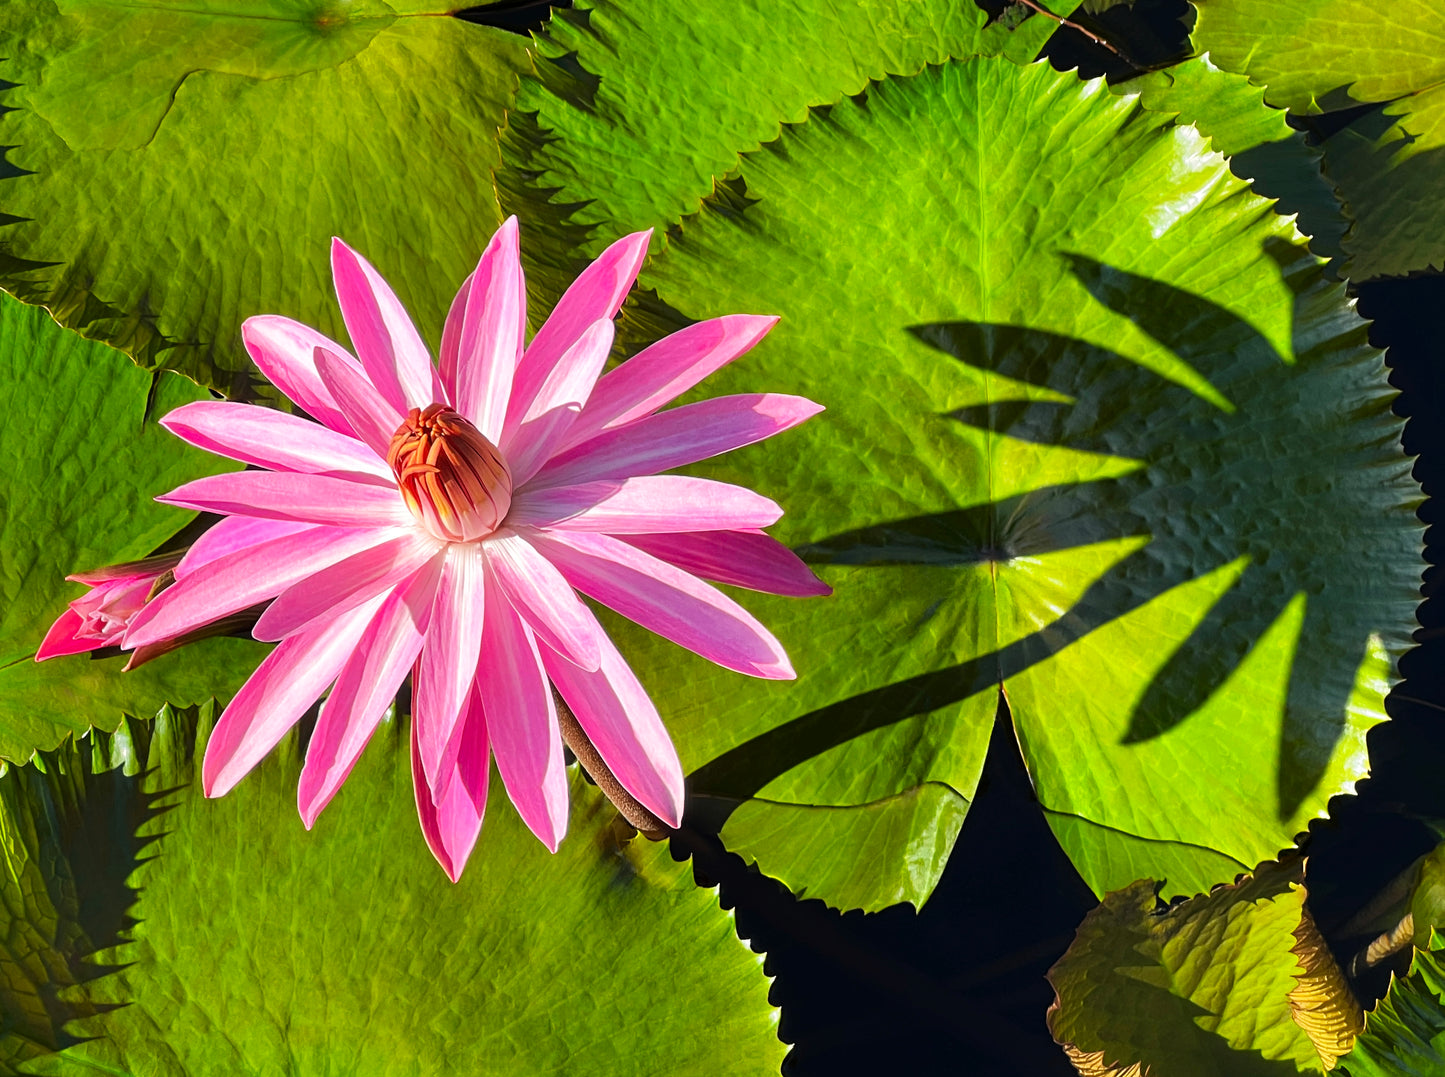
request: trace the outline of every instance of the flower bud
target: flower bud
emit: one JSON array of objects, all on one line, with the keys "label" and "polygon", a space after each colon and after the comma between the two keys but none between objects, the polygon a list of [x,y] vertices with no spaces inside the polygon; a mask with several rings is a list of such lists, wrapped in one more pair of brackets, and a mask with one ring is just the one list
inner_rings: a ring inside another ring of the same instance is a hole
[{"label": "flower bud", "polygon": [[90,587],[87,593],[73,601],[48,632],[36,654],[36,661],[119,645],[130,622],[153,597],[174,582],[173,570],[182,558],[184,550],[66,577]]}]

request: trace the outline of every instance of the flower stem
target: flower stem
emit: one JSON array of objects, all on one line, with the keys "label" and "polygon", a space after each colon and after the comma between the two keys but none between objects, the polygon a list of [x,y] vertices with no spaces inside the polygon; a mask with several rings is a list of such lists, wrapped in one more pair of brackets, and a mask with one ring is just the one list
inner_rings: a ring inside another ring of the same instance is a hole
[{"label": "flower stem", "polygon": [[628,823],[649,840],[655,841],[665,839],[671,833],[666,825],[632,796],[617,779],[585,734],[575,716],[555,689],[553,694],[556,705],[559,724],[563,740],[598,787]]},{"label": "flower stem", "polygon": [[1098,34],[1067,18],[1057,15],[1037,0],[1016,0],[1020,4],[1049,19],[1082,35],[1094,43],[1106,49],[1133,66],[1137,66],[1112,43]]}]

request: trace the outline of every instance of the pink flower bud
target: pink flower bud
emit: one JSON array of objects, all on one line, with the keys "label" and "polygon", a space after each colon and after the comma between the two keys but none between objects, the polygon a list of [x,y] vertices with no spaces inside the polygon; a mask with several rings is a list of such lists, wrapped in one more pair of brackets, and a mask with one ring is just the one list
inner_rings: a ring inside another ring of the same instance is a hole
[{"label": "pink flower bud", "polygon": [[130,622],[153,597],[174,581],[173,570],[180,561],[184,550],[66,577],[90,587],[85,594],[74,600],[49,630],[36,654],[37,661],[119,645]]}]

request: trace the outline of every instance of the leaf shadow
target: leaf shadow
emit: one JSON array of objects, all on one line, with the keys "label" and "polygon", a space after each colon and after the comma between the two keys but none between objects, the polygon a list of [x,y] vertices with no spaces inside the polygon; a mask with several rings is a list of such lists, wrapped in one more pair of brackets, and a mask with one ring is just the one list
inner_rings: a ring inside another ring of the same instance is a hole
[{"label": "leaf shadow", "polygon": [[27,1013],[14,969],[6,970],[9,989],[0,991],[0,1029],[23,1036],[27,1052],[39,1052],[36,1058],[87,1040],[74,1023],[118,1009],[120,1004],[97,1001],[80,987],[126,967],[126,963],[109,963],[98,956],[129,941],[129,932],[138,922],[132,913],[141,892],[132,879],[137,868],[154,854],[148,850],[161,836],[153,822],[171,810],[164,804],[170,790],[150,791],[137,759],[145,756],[150,724],[124,720],[115,734],[93,729],[81,741],[70,740],[1,776],[4,826],[18,844],[10,854],[11,877],[5,881],[7,906],[17,901],[29,911],[26,923],[11,928],[23,932],[45,929],[39,947],[23,965],[43,968],[46,976],[35,984],[41,1010]]},{"label": "leaf shadow", "polygon": [[1110,539],[1145,538],[1146,544],[1111,567],[1057,620],[1024,638],[981,657],[872,689],[793,719],[727,751],[690,775],[689,789],[712,800],[715,821],[718,801],[739,803],[785,772],[858,735],[956,703],[1052,657],[1072,642],[1178,586],[1242,558],[1247,567],[1160,668],[1130,715],[1125,745],[1165,736],[1199,708],[1237,668],[1260,637],[1300,595],[1304,601],[1303,623],[1292,664],[1277,751],[1277,815],[1288,819],[1318,784],[1343,731],[1357,670],[1373,633],[1395,654],[1404,647],[1417,595],[1418,535],[1385,510],[1417,500],[1379,357],[1364,352],[1365,326],[1341,300],[1342,291],[1304,251],[1278,240],[1264,248],[1294,296],[1293,357],[1283,358],[1253,325],[1198,295],[1076,255],[1066,255],[1073,275],[1098,300],[1174,353],[1230,403],[1224,407],[1106,348],[1073,338],[1011,325],[948,321],[909,328],[910,333],[951,359],[1066,396],[1074,403],[1007,399],[950,413],[956,422],[1030,442],[1135,459],[1145,466],[1123,477],[1048,487],[983,505],[879,523],[817,540],[797,552],[818,565],[965,565],[1052,553]]},{"label": "leaf shadow", "polygon": [[1118,992],[1110,1009],[1124,1027],[1139,1037],[1141,1042],[1132,1042],[1117,1028],[1100,1033],[1092,1029],[1083,1043],[1066,1042],[1065,1048],[1082,1073],[1092,1071],[1084,1064],[1092,1062],[1099,1072],[1123,1072],[1126,1065],[1138,1064],[1143,1073],[1161,1072],[1187,1060],[1183,1073],[1191,1075],[1229,1074],[1233,1077],[1288,1077],[1302,1071],[1290,1058],[1267,1058],[1259,1048],[1244,1049],[1233,1047],[1219,1032],[1209,1027],[1215,1016],[1210,1010],[1152,981],[1161,969],[1119,967],[1112,982]]}]

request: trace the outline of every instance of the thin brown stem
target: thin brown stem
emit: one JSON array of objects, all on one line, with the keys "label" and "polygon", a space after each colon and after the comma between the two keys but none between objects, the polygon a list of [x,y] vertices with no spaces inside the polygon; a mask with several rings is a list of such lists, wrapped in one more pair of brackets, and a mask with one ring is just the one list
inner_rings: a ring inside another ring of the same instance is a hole
[{"label": "thin brown stem", "polygon": [[662,840],[670,834],[669,828],[630,794],[617,779],[585,734],[575,716],[560,695],[553,690],[562,738],[598,787],[628,823],[651,841]]},{"label": "thin brown stem", "polygon": [[1357,976],[1367,969],[1373,968],[1409,947],[1414,941],[1414,921],[1412,912],[1406,914],[1395,927],[1379,935],[1355,956],[1351,963],[1351,972]]},{"label": "thin brown stem", "polygon": [[1016,2],[1054,21],[1063,26],[1070,28],[1083,35],[1091,41],[1113,53],[1121,59],[1128,63],[1133,63],[1120,50],[1109,41],[1068,18],[1057,15],[1035,0],[1016,0]]},{"label": "thin brown stem", "polygon": [[1392,697],[1397,700],[1407,702],[1441,711],[1445,711],[1445,707],[1439,703],[1417,697],[1404,694],[1397,691],[1391,693]]}]

